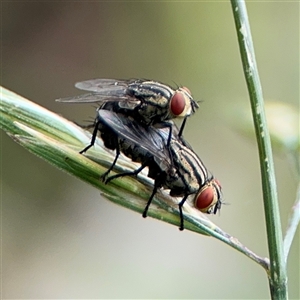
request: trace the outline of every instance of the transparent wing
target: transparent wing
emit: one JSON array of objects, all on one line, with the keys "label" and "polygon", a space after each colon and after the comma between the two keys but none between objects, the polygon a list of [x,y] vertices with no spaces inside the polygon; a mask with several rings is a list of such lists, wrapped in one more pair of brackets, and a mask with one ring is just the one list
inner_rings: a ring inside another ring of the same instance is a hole
[{"label": "transparent wing", "polygon": [[56,99],[56,101],[60,102],[71,103],[94,103],[96,102],[100,104],[105,102],[112,101],[127,101],[129,97],[124,95],[108,95],[93,93],[87,93],[89,94],[84,94],[76,96]]},{"label": "transparent wing", "polygon": [[99,120],[106,125],[115,132],[118,136],[123,138],[133,144],[134,144],[138,152],[139,148],[148,153],[152,155],[157,163],[164,168],[172,168],[172,163],[168,149],[166,148],[167,138],[165,134],[161,135],[159,130],[152,127],[146,127],[142,126],[137,122],[122,115],[114,113],[115,112],[104,110],[98,110],[98,116]]},{"label": "transparent wing", "polygon": [[94,92],[102,92],[102,90],[122,90],[127,89],[128,85],[133,80],[127,80],[107,79],[93,79],[84,81],[75,84],[75,87],[82,90]]},{"label": "transparent wing", "polygon": [[134,102],[140,105],[140,101],[132,97],[127,93],[128,85],[133,82],[137,82],[139,80],[127,80],[105,79],[94,79],[76,83],[75,87],[81,90],[90,91],[91,93],[81,95],[73,97],[62,98],[55,100],[59,102],[80,103],[91,103],[96,102],[101,103],[111,101],[121,101],[130,102],[132,107]]}]

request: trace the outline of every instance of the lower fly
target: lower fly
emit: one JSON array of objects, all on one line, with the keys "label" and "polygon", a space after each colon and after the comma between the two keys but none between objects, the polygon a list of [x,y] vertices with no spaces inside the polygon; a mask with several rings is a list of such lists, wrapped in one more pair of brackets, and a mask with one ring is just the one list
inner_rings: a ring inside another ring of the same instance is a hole
[{"label": "lower fly", "polygon": [[[134,120],[113,112],[104,110],[99,110],[91,144],[82,151],[85,151],[94,144],[98,130],[105,145],[108,149],[116,150],[116,156],[111,166],[101,177],[106,183],[118,177],[136,175],[147,166],[149,170],[148,177],[154,179],[154,187],[143,213],[146,218],[148,209],[158,189],[162,187],[170,190],[170,195],[174,197],[183,197],[179,203],[180,221],[180,230],[184,229],[182,208],[189,195],[194,195],[194,206],[202,212],[207,213],[216,213],[221,207],[221,187],[218,181],[211,176],[202,162],[189,145],[182,139],[178,137],[178,129],[173,124],[173,132],[170,145],[166,148],[166,141],[168,138],[168,132],[166,128],[160,129],[152,127],[144,127]],[[131,172],[123,173],[108,177],[109,173],[113,168],[117,161],[118,157],[121,152],[134,161],[141,163],[141,167]]]}]

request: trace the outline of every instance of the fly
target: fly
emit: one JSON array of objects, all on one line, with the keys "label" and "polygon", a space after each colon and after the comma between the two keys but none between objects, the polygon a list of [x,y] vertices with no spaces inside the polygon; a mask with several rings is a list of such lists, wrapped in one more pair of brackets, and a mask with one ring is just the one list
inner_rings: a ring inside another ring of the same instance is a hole
[{"label": "fly", "polygon": [[[189,195],[194,195],[194,206],[203,213],[215,213],[221,208],[221,188],[220,183],[209,174],[206,168],[200,159],[186,142],[178,138],[177,126],[173,125],[173,132],[170,145],[167,148],[165,142],[168,137],[168,133],[166,128],[143,127],[137,122],[120,114],[104,110],[99,110],[94,133],[99,130],[105,146],[110,149],[116,150],[116,156],[111,166],[102,176],[106,183],[120,176],[136,175],[147,166],[149,170],[148,177],[154,179],[154,188],[143,213],[143,217],[147,217],[147,212],[152,200],[158,189],[162,187],[170,190],[170,195],[176,197],[183,197],[179,203],[180,219],[180,230],[184,229],[182,208]],[[134,171],[118,174],[107,178],[108,174],[113,168],[117,161],[120,152],[135,161],[141,163],[141,167]]]},{"label": "fly", "polygon": [[171,125],[168,121],[175,118],[184,118],[183,122],[180,129],[179,136],[181,136],[186,122],[186,118],[194,113],[199,106],[196,101],[192,98],[191,93],[186,87],[179,87],[175,89],[165,84],[156,81],[135,79],[126,80],[106,79],[94,79],[76,83],[75,87],[81,90],[89,91],[90,93],[84,94],[74,97],[56,99],[60,102],[79,103],[91,103],[95,102],[100,104],[98,110],[103,109],[112,111],[126,115],[131,117],[144,126],[168,127],[170,132],[167,141],[168,146],[171,139]]}]

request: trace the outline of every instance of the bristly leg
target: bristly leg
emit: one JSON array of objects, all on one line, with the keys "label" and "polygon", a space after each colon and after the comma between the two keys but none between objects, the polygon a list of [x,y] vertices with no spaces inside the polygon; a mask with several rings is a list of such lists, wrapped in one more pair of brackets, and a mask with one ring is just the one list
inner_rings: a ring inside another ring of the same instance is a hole
[{"label": "bristly leg", "polygon": [[[147,163],[142,164],[138,169],[137,169],[133,171],[126,172],[118,174],[108,177],[105,181],[106,184],[115,179],[120,177],[127,176],[135,176],[137,175],[146,167]],[[108,174],[109,172],[107,171],[106,173]],[[116,159],[115,160],[113,164],[115,163]]]},{"label": "bristly leg", "polygon": [[112,176],[108,178],[107,177],[110,172],[111,172],[115,165],[119,157],[120,153],[119,145],[117,142],[116,146],[117,144],[116,151],[116,155],[113,162],[107,171],[100,176],[100,179],[106,184],[111,180],[113,180],[110,178],[115,176]]},{"label": "bristly leg", "polygon": [[180,219],[180,225],[179,230],[182,230],[180,231],[184,230],[184,221],[182,207],[184,204],[188,196],[189,195],[185,195],[183,199],[179,202],[178,207],[179,205]]},{"label": "bristly leg", "polygon": [[97,135],[98,131],[98,127],[100,124],[100,122],[96,122],[92,135],[92,137],[91,141],[89,145],[79,152],[81,154],[85,152],[92,147],[95,143],[95,142]]},{"label": "bristly leg", "polygon": [[187,118],[188,117],[184,117],[184,119],[181,125],[178,135],[180,138],[182,136],[183,130],[185,126]]},{"label": "bristly leg", "polygon": [[149,198],[143,213],[143,217],[146,218],[147,216],[148,210],[155,194],[156,194],[158,187],[159,187],[155,181],[155,184],[151,195],[150,198]]}]

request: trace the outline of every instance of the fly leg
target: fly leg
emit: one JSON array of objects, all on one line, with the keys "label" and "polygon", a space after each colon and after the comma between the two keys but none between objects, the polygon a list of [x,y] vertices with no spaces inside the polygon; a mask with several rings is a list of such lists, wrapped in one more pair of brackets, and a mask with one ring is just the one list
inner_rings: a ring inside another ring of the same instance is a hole
[{"label": "fly leg", "polygon": [[[135,176],[139,174],[147,165],[147,160],[146,162],[142,164],[139,168],[133,171],[125,172],[108,177],[105,181],[106,184],[110,182],[112,180],[120,177],[127,176]],[[116,160],[116,158],[114,162],[115,164]]]},{"label": "fly leg", "polygon": [[157,191],[159,186],[157,183],[157,181],[155,181],[154,187],[151,195],[150,198],[149,198],[145,208],[143,212],[143,217],[146,218],[147,216],[148,210],[153,199],[153,198]]},{"label": "fly leg", "polygon": [[100,176],[100,179],[106,184],[111,180],[110,178],[115,176],[112,176],[108,178],[107,177],[110,172],[111,172],[115,165],[119,157],[120,153],[119,144],[117,143],[116,151],[116,155],[113,162],[107,171]]},{"label": "fly leg", "polygon": [[188,117],[185,117],[181,125],[178,135],[180,138],[182,136],[183,130],[185,126],[187,118]]},{"label": "fly leg", "polygon": [[168,122],[164,122],[157,127],[159,128],[168,128],[169,130],[168,138],[167,140],[166,147],[169,153],[169,154],[171,161],[173,160],[172,157],[172,153],[170,149],[170,145],[172,137],[172,129],[173,124]]},{"label": "fly leg", "polygon": [[170,128],[169,129],[169,133],[167,143],[167,147],[169,150],[170,142],[171,144],[172,132],[172,124],[168,123],[166,123],[166,127]]},{"label": "fly leg", "polygon": [[[119,144],[116,141],[116,155],[112,164],[106,172],[100,176],[100,180],[101,178],[103,182],[106,182],[106,178],[115,165],[117,161],[120,154]],[[96,137],[97,139],[97,135],[99,128],[100,122],[98,121],[99,122],[95,122],[93,131],[91,141],[89,145],[79,152],[81,154],[85,152],[92,147],[95,143]],[[91,128],[91,125],[87,125],[90,126]]]},{"label": "fly leg", "polygon": [[[80,127],[84,129],[89,129],[94,128],[96,124],[96,120],[93,120],[93,123],[86,125],[81,124],[74,121],[72,122],[75,124]],[[90,122],[90,120],[84,120],[84,122]]]},{"label": "fly leg", "polygon": [[101,122],[96,122],[95,125],[92,135],[92,137],[91,141],[89,145],[79,152],[81,154],[85,152],[92,147],[95,143],[96,137],[97,137],[98,127],[100,123]]},{"label": "fly leg", "polygon": [[169,132],[167,141],[166,145],[168,149],[169,148],[171,141],[172,136],[172,132],[173,124],[169,122],[160,122],[159,124],[155,124],[155,128],[168,128],[169,130]]},{"label": "fly leg", "polygon": [[[135,176],[144,169],[147,165],[148,161],[145,161],[139,168],[134,171],[130,172],[126,172],[118,174],[108,177],[105,183],[107,183],[116,178],[126,176]],[[150,205],[153,199],[153,198],[161,184],[158,179],[157,181],[156,179],[152,193],[147,203],[142,215],[145,219],[147,217],[147,213]]]},{"label": "fly leg", "polygon": [[184,204],[188,196],[187,194],[186,194],[183,199],[179,202],[178,207],[179,205],[180,219],[180,225],[179,230],[182,230],[180,231],[184,230],[184,223],[183,214],[182,207]]}]

